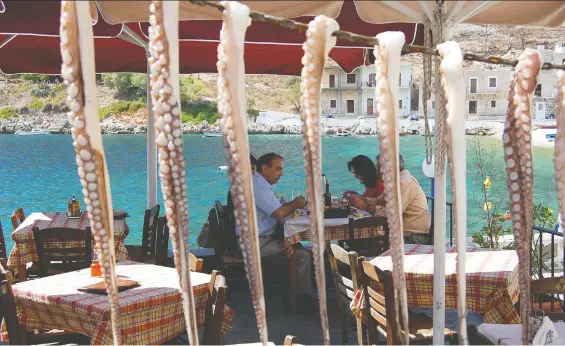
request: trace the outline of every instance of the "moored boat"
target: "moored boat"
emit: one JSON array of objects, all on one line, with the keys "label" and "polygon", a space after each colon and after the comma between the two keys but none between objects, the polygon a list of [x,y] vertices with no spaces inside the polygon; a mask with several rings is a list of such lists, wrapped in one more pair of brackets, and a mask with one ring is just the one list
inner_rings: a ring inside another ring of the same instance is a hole
[{"label": "moored boat", "polygon": [[22,136],[33,135],[49,135],[50,133],[49,131],[40,129],[32,129],[31,131],[27,131],[17,130],[14,134]]}]

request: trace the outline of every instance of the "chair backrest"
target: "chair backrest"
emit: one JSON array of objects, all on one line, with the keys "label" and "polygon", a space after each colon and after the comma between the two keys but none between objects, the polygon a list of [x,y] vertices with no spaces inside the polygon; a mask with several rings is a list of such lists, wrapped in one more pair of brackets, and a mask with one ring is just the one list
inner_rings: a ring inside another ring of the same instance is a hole
[{"label": "chair backrest", "polygon": [[565,321],[565,310],[563,306],[563,300],[559,298],[559,295],[565,294],[565,277],[555,277],[551,278],[547,278],[535,280],[532,280],[530,284],[530,290],[532,298],[532,307],[534,312],[540,309],[544,311],[546,316],[547,316],[553,321]]},{"label": "chair backrest", "polygon": [[224,316],[224,308],[226,303],[228,286],[227,288],[225,277],[221,275],[219,271],[213,271],[211,275],[211,280],[209,286],[209,293],[207,301],[205,317],[204,330],[202,343],[209,345],[220,345],[221,328]]},{"label": "chair backrest", "polygon": [[11,285],[10,280],[10,273],[4,265],[5,264],[0,263],[0,321],[4,320],[8,334],[10,344],[17,345],[22,345],[26,344],[25,335],[25,331],[20,327],[17,315],[16,307]]},{"label": "chair backrest", "polygon": [[300,345],[296,336],[291,335],[287,335],[285,338],[284,342],[284,346],[296,345]]},{"label": "chair backrest", "polygon": [[221,250],[232,250],[239,250],[239,247],[237,237],[235,230],[235,218],[233,210],[227,206],[223,206],[220,201],[216,201],[214,205],[217,212],[220,216],[219,220],[222,233],[222,240],[221,244],[222,248]]},{"label": "chair backrest", "polygon": [[367,326],[369,333],[369,342],[372,344],[378,342],[377,327],[381,327],[386,332],[387,344],[401,344],[403,340],[399,339],[394,306],[395,303],[392,276],[391,271],[383,271],[366,260],[361,263],[363,269],[362,273],[364,285],[365,311],[365,315],[367,318]]},{"label": "chair backrest", "polygon": [[11,219],[14,230],[25,220],[25,216],[24,212],[22,208],[18,208],[16,209],[15,209],[11,217]]},{"label": "chair backrest", "polygon": [[166,266],[168,261],[168,252],[169,236],[169,232],[167,224],[167,220],[165,216],[158,218],[158,226],[156,231],[155,258],[155,265]]},{"label": "chair backrest", "polygon": [[[62,271],[70,271],[90,267],[92,260],[92,236],[90,226],[85,229],[65,228],[52,228],[40,229],[37,227],[33,227],[33,233],[38,257],[39,267],[39,276],[43,277],[48,276],[48,269],[52,266],[52,262],[62,262],[59,266]],[[62,247],[64,243],[67,246],[71,242],[78,244],[71,247]]]},{"label": "chair backrest", "polygon": [[199,258],[198,257],[191,253],[189,253],[189,263],[190,271],[195,272],[202,272],[203,264],[203,259]]},{"label": "chair backrest", "polygon": [[3,259],[7,261],[8,257],[7,253],[5,240],[4,237],[3,230],[1,222],[0,223],[0,260]]},{"label": "chair backrest", "polygon": [[[377,256],[388,250],[390,246],[389,243],[389,227],[386,217],[367,217],[356,220],[352,218],[349,219],[349,237],[348,241],[349,249],[365,256]],[[380,226],[383,228],[384,232],[378,236],[367,239],[355,239],[355,229],[364,228],[375,228]]]},{"label": "chair backrest", "polygon": [[155,205],[155,206],[145,211],[143,228],[142,239],[142,250],[144,254],[151,255],[155,255],[155,251],[156,235],[158,226],[158,222],[160,207],[160,205]]}]

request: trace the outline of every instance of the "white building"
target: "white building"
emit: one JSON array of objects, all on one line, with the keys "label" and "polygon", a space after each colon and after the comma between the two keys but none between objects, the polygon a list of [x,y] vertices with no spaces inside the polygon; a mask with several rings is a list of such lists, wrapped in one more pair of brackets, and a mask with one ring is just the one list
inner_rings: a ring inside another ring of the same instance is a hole
[{"label": "white building", "polygon": [[[376,83],[375,80],[375,67],[373,65],[359,67],[350,74],[346,73],[338,66],[326,66],[323,73],[322,79],[321,108],[322,116],[345,117],[355,118],[359,116],[375,116],[376,111],[375,92]],[[401,111],[401,116],[408,116],[410,113],[411,97],[411,66],[408,64],[402,64],[400,68],[399,91],[398,107]]]}]

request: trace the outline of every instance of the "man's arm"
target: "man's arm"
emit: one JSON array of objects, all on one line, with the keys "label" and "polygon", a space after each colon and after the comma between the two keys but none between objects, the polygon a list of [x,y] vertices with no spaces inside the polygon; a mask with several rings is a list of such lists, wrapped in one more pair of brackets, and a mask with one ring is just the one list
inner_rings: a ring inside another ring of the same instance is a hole
[{"label": "man's arm", "polygon": [[277,209],[273,212],[271,214],[272,217],[278,219],[282,219],[288,216],[293,213],[296,209],[303,208],[305,204],[304,202],[304,198],[302,197],[297,197],[297,198],[290,202],[284,204]]}]

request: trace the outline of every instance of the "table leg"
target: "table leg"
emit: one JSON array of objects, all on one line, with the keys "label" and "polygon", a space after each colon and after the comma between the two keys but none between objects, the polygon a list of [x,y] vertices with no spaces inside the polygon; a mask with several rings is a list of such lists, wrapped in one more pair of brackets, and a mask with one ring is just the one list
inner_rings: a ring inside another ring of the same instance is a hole
[{"label": "table leg", "polygon": [[26,281],[27,277],[27,273],[26,264],[22,264],[24,265],[18,265],[17,268],[18,274],[18,278],[20,282]]},{"label": "table leg", "polygon": [[296,248],[295,250],[289,259],[289,271],[290,293],[290,297],[291,313],[296,315],[297,305],[297,297],[296,293],[297,289],[297,267]]}]

